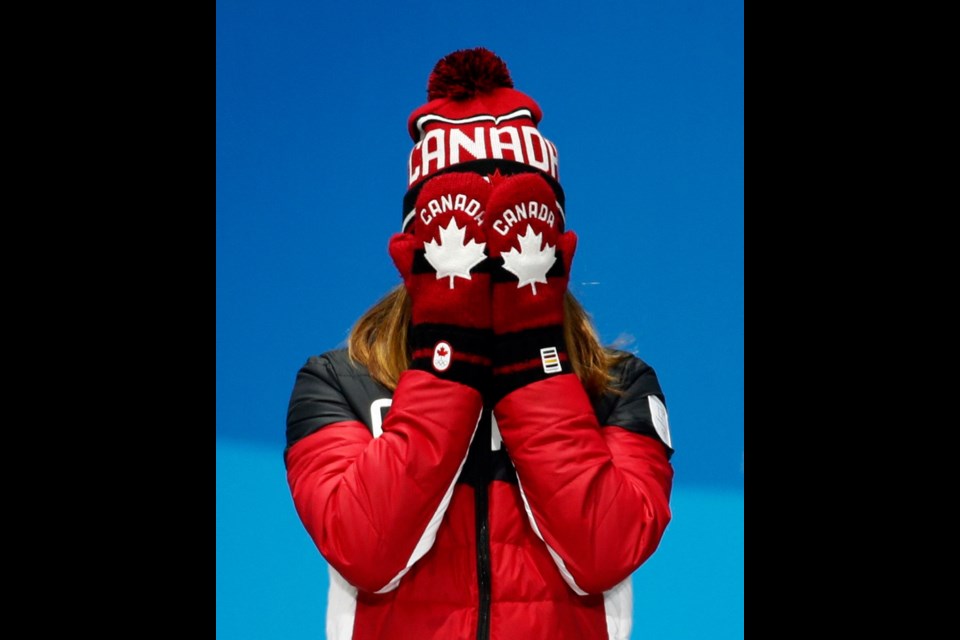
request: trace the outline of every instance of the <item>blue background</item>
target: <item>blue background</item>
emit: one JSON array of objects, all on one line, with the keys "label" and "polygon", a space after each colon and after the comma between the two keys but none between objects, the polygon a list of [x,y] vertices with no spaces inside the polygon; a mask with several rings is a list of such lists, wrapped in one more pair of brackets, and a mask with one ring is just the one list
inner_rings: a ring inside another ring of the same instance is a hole
[{"label": "blue background", "polygon": [[485,46],[505,59],[517,88],[535,98],[545,114],[540,129],[559,149],[561,181],[566,192],[568,224],[580,237],[570,288],[592,314],[604,342],[622,342],[655,367],[667,397],[675,454],[674,518],[657,553],[635,575],[635,638],[740,638],[743,633],[743,5],[738,1],[469,4],[465,3],[328,3],[254,0],[217,3],[217,625],[219,638],[321,638],[327,579],[325,565],[296,518],[285,482],[281,456],[286,406],[296,371],[309,356],[341,345],[353,321],[399,279],[386,251],[387,239],[399,226],[411,141],[406,132],[406,117],[425,101],[426,78],[438,58],[456,49]]}]

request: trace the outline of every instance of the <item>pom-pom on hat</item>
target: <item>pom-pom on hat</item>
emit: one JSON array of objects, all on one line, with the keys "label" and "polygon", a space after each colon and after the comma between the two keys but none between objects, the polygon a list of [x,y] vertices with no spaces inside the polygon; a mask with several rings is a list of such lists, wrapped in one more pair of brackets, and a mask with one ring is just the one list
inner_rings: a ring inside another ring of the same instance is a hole
[{"label": "pom-pom on hat", "polygon": [[414,204],[420,189],[427,180],[443,173],[469,171],[485,176],[498,172],[502,175],[530,172],[541,173],[552,187],[562,216],[565,196],[559,183],[558,153],[555,145],[538,132],[538,125],[542,117],[541,109],[532,98],[515,89],[506,65],[498,56],[483,47],[452,52],[438,61],[428,79],[427,94],[428,103],[415,110],[409,117],[408,130],[415,144],[408,161],[408,190],[404,198],[402,230],[407,230],[414,218]]}]

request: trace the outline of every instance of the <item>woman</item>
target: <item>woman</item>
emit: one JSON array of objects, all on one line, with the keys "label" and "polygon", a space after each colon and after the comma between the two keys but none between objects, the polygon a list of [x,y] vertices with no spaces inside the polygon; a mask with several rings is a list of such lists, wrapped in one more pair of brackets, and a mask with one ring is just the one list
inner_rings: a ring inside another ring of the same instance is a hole
[{"label": "woman", "polygon": [[392,237],[388,250],[404,281],[360,318],[349,335],[348,348],[311,358],[298,374],[288,413],[285,460],[295,507],[332,571],[326,634],[331,638],[628,638],[632,615],[631,573],[654,552],[670,518],[668,503],[672,480],[670,437],[662,393],[653,370],[634,355],[602,348],[585,312],[566,289],[577,237],[567,230],[555,146],[539,133],[540,109],[530,97],[515,90],[502,60],[483,48],[452,53],[437,64],[428,83],[428,103],[410,115],[409,128],[415,144],[408,167],[410,188],[405,199],[403,231]]}]

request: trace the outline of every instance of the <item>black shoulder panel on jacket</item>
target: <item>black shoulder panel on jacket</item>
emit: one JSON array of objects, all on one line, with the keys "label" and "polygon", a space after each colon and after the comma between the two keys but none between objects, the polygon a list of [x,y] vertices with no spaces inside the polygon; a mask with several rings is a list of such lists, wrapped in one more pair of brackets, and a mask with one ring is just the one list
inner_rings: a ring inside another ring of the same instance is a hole
[{"label": "black shoulder panel on jacket", "polygon": [[[674,453],[669,441],[667,419],[665,413],[665,399],[655,372],[649,365],[639,358],[631,354],[612,371],[617,380],[616,387],[621,393],[607,393],[594,403],[594,409],[601,426],[617,426],[633,432],[652,437],[664,443],[668,458]],[[657,425],[653,412],[657,410],[658,403],[663,409],[663,414],[656,417]],[[658,399],[651,404],[650,396]],[[662,436],[660,430],[666,431]]]},{"label": "black shoulder panel on jacket", "polygon": [[391,391],[372,380],[366,370],[350,361],[344,348],[311,357],[298,373],[288,408],[286,427],[287,448],[323,427],[337,422],[348,421],[360,421],[372,430],[370,413],[372,404],[375,400],[392,397]]}]

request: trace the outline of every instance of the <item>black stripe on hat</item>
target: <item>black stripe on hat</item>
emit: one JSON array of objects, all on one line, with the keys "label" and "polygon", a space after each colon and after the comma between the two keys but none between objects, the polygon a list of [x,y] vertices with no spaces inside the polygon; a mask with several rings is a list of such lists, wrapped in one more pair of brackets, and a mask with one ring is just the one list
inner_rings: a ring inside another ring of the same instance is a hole
[{"label": "black stripe on hat", "polygon": [[482,176],[493,174],[498,169],[502,175],[513,175],[523,173],[535,173],[541,175],[551,187],[553,191],[560,209],[560,232],[564,232],[565,222],[565,195],[559,182],[548,174],[530,165],[513,160],[499,159],[480,159],[458,163],[432,173],[429,178],[415,185],[407,191],[403,200],[402,227],[401,231],[406,231],[415,217],[413,215],[417,198],[422,187],[432,178],[446,173],[459,172],[472,172]]}]

